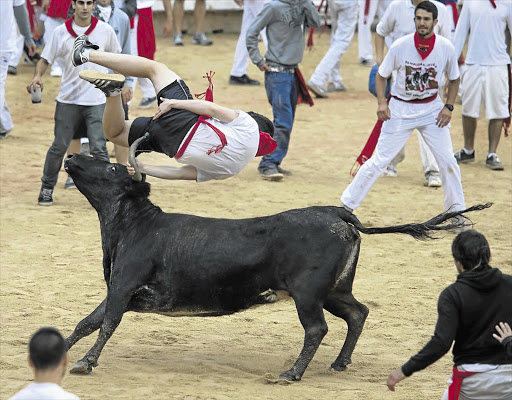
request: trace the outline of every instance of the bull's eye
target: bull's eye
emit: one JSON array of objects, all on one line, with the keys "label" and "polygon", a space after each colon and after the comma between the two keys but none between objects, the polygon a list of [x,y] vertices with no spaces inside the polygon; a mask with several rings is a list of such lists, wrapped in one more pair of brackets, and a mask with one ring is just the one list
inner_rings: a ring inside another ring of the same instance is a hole
[{"label": "bull's eye", "polygon": [[116,172],[116,167],[114,166],[110,166],[110,170],[112,173]]}]

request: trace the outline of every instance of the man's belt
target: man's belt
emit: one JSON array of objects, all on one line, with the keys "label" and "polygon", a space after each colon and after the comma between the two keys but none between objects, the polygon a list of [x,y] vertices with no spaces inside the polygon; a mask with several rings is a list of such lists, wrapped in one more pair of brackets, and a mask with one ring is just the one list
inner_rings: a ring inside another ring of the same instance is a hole
[{"label": "man's belt", "polygon": [[294,74],[295,72],[295,68],[288,68],[280,66],[268,66],[269,70],[269,72],[274,72],[287,73]]}]

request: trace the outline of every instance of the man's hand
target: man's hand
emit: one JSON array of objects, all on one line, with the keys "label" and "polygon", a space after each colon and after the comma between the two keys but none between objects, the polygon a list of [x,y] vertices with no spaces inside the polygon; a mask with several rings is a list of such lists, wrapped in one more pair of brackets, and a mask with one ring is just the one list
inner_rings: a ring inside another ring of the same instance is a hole
[{"label": "man's hand", "polygon": [[165,23],[163,30],[163,37],[167,37],[171,35],[173,30],[173,22],[172,18],[168,18]]},{"label": "man's hand", "polygon": [[34,44],[30,44],[32,45],[28,45],[27,47],[29,51],[29,56],[32,57],[33,57],[36,52],[36,45]]},{"label": "man's hand", "polygon": [[445,127],[449,124],[451,120],[452,112],[445,107],[443,107],[443,108],[439,114],[436,119],[436,125],[441,128]]},{"label": "man's hand", "polygon": [[499,324],[495,326],[495,328],[498,333],[499,334],[493,334],[493,337],[501,343],[507,337],[512,336],[512,330],[508,323],[506,322],[500,322]]},{"label": "man's hand", "polygon": [[[135,168],[128,163],[126,164],[128,172],[131,176],[134,176],[135,174]],[[136,159],[136,163],[138,168],[141,173],[144,173],[144,165],[140,160]]]},{"label": "man's hand", "polygon": [[27,90],[30,95],[32,91],[32,88],[34,88],[38,86],[41,87],[41,91],[43,91],[44,88],[41,76],[37,75],[35,75],[32,79],[27,86]]},{"label": "man's hand", "polygon": [[48,10],[51,0],[43,0],[41,7],[43,13],[46,14],[47,14]]},{"label": "man's hand", "polygon": [[268,72],[269,70],[269,68],[267,64],[265,63],[258,68],[262,71],[264,71]]},{"label": "man's hand", "polygon": [[395,391],[395,385],[402,380],[406,378],[401,369],[402,368],[398,368],[392,372],[391,373],[388,377],[386,383],[390,391]]},{"label": "man's hand", "polygon": [[160,100],[161,100],[161,104],[160,104],[158,109],[153,118],[153,120],[157,119],[158,118],[169,111],[173,108],[173,99],[168,99],[161,97]]},{"label": "man's hand", "polygon": [[389,120],[391,117],[391,113],[387,102],[385,101],[386,102],[379,103],[378,107],[377,114],[379,120],[384,121]]},{"label": "man's hand", "polygon": [[121,95],[124,103],[127,104],[133,97],[133,90],[129,87],[125,85],[122,90]]}]

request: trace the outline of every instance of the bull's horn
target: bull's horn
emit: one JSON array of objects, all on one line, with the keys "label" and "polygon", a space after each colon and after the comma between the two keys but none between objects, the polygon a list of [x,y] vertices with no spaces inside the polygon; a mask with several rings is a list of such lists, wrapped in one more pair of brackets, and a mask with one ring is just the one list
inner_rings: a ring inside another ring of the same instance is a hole
[{"label": "bull's horn", "polygon": [[149,132],[146,132],[143,136],[134,141],[130,147],[129,152],[129,162],[131,166],[135,169],[135,173],[132,177],[132,179],[138,182],[142,182],[142,175],[137,165],[135,154],[139,143],[149,137]]}]

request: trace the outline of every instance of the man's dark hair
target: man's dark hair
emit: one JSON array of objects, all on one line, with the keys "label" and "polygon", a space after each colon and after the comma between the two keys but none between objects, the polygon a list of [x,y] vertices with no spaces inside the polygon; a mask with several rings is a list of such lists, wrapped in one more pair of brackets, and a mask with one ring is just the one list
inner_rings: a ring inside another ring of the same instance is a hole
[{"label": "man's dark hair", "polygon": [[35,368],[39,370],[51,369],[58,366],[67,351],[67,349],[64,338],[57,329],[50,327],[42,327],[31,337],[29,344],[29,352],[30,358]]},{"label": "man's dark hair", "polygon": [[272,138],[274,135],[274,126],[272,122],[266,117],[258,113],[256,113],[251,111],[247,114],[252,117],[257,123],[260,131],[263,132],[268,133]]},{"label": "man's dark hair", "polygon": [[438,18],[438,10],[435,4],[427,0],[423,1],[416,6],[415,11],[415,17],[416,15],[417,10],[421,9],[427,12],[432,14],[432,19],[435,20]]},{"label": "man's dark hair", "polygon": [[452,254],[454,259],[462,264],[464,270],[471,270],[480,265],[489,265],[491,254],[488,242],[482,234],[474,230],[468,230],[458,234],[455,238],[452,244]]}]

